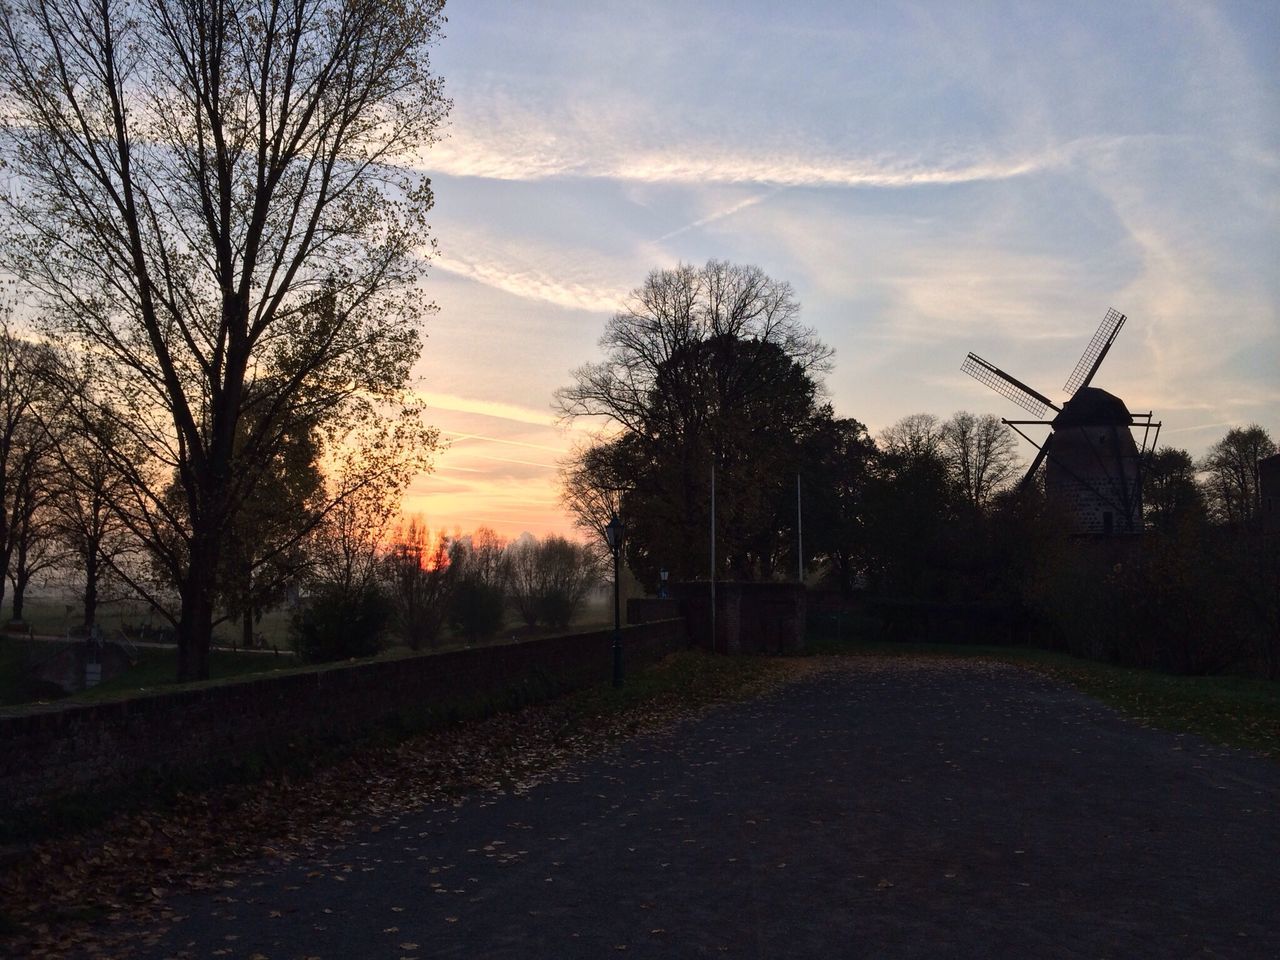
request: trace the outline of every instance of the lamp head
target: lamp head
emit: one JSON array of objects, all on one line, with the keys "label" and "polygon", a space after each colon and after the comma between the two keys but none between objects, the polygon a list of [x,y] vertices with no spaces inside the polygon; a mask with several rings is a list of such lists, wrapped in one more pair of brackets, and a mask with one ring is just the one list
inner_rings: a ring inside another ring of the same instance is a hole
[{"label": "lamp head", "polygon": [[613,513],[604,531],[607,542],[611,550],[617,550],[621,544],[623,538],[624,526],[616,513]]}]

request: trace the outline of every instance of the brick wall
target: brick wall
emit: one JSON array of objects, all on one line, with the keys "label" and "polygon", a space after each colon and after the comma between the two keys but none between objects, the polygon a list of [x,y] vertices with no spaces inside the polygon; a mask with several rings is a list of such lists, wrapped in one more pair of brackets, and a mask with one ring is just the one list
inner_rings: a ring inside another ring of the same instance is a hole
[{"label": "brick wall", "polygon": [[[41,706],[0,711],[0,809],[30,806],[49,796],[87,788],[120,785],[144,770],[196,771],[211,761],[239,759],[311,736],[348,738],[394,716],[471,704],[523,690],[584,686],[610,678],[612,630],[601,631],[400,659],[332,665],[92,704]],[[687,644],[684,621],[669,620],[623,628],[622,637],[627,665],[652,661]]]},{"label": "brick wall", "polygon": [[806,591],[799,583],[722,581],[715,584],[715,638],[712,637],[710,586],[708,581],[692,581],[672,584],[670,589],[680,612],[687,622],[691,643],[704,648],[725,653],[796,653],[804,647]]}]

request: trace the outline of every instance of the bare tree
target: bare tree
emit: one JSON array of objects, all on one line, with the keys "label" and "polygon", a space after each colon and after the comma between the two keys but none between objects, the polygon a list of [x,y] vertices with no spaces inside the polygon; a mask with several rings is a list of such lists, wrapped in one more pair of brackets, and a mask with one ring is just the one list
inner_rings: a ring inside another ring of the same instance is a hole
[{"label": "bare tree", "polygon": [[[313,530],[309,547],[312,560],[310,570],[312,582],[340,596],[350,598],[376,586],[380,578],[383,547],[391,530],[404,485],[386,483],[366,486],[336,503]],[[341,485],[345,480],[340,476],[331,483]]]},{"label": "bare tree", "polygon": [[943,434],[942,424],[937,416],[929,413],[916,413],[904,417],[880,433],[877,438],[877,445],[882,453],[907,462],[914,462],[926,459],[939,459],[944,457]]},{"label": "bare tree", "polygon": [[[679,361],[692,347],[718,338],[776,348],[805,372],[820,373],[828,368],[832,351],[799,321],[799,306],[788,283],[770,279],[760,268],[712,260],[699,269],[684,263],[673,269],[651,271],[643,286],[631,292],[622,309],[611,318],[599,343],[607,359],[576,369],[573,384],[557,392],[557,403],[564,417],[600,417],[633,434],[649,434],[660,425],[670,429],[692,429],[709,413],[700,402],[707,394],[693,378],[675,375],[686,372]],[[735,372],[737,391],[768,392],[773,385],[766,376],[751,376],[752,367],[740,365]],[[779,369],[773,362],[774,351],[762,347],[756,351],[761,374]]]},{"label": "bare tree", "polygon": [[435,647],[448,612],[459,570],[450,560],[448,539],[440,534],[433,539],[423,517],[401,519],[393,535],[391,545],[383,560],[384,574],[396,613],[397,625],[401,636],[411,649],[419,650],[426,646]]},{"label": "bare tree", "polygon": [[[12,566],[15,554],[20,551],[23,568],[34,558],[31,554],[37,532],[34,526],[43,504],[49,446],[47,421],[58,402],[57,392],[51,389],[47,375],[53,363],[53,354],[46,346],[20,336],[10,325],[11,307],[0,304],[0,602],[4,599],[6,582],[14,572]],[[19,577],[24,588],[26,579]]]},{"label": "bare tree", "polygon": [[977,416],[967,411],[958,411],[940,427],[939,436],[941,450],[948,463],[954,481],[963,498],[977,508],[986,508],[993,495],[1008,487],[1019,473],[1020,465],[1012,435],[996,416],[989,414]]},{"label": "bare tree", "polygon": [[115,566],[125,567],[125,557],[136,552],[138,545],[121,520],[115,506],[127,497],[126,477],[116,468],[115,460],[99,455],[101,446],[118,447],[127,438],[117,419],[109,413],[105,416],[84,422],[71,413],[55,435],[54,453],[58,467],[51,485],[54,530],[82,575],[82,625],[87,631],[95,623],[104,579]]},{"label": "bare tree", "polygon": [[526,534],[509,544],[507,549],[508,567],[508,592],[513,605],[528,627],[536,626],[542,615],[541,603],[544,587],[543,569],[540,560],[540,544],[532,535]]},{"label": "bare tree", "polygon": [[542,616],[551,627],[563,629],[567,627],[590,590],[601,579],[601,555],[588,545],[574,542],[560,536],[549,536],[541,543],[539,551],[544,583],[542,602]]},{"label": "bare tree", "polygon": [[600,580],[602,554],[587,544],[577,543],[552,534],[540,542],[531,537],[519,539],[508,547],[508,587],[512,601],[527,625],[531,627],[542,621],[553,627],[562,628],[567,626],[593,585]]},{"label": "bare tree", "polygon": [[54,500],[57,466],[54,450],[55,440],[42,422],[41,429],[30,438],[30,445],[21,458],[12,489],[8,524],[11,553],[8,574],[13,588],[12,617],[15,622],[23,622],[26,592],[36,575],[59,566],[65,560],[65,547],[58,536]]},{"label": "bare tree", "polygon": [[1261,496],[1258,478],[1258,462],[1276,452],[1278,447],[1266,429],[1255,423],[1243,428],[1232,428],[1223,439],[1212,446],[1201,464],[1201,469],[1207,473],[1206,492],[1210,507],[1221,523],[1240,528],[1247,528],[1261,516]]},{"label": "bare tree", "polygon": [[420,348],[418,325],[424,308],[415,284],[432,196],[428,178],[410,167],[433,140],[449,106],[427,56],[443,25],[442,0],[221,0],[11,0],[0,7],[0,148],[16,187],[0,199],[9,230],[2,263],[35,290],[54,330],[84,345],[105,369],[104,397],[156,463],[126,466],[132,483],[130,523],[172,573],[178,599],[179,678],[205,677],[225,530],[245,500],[253,496],[273,444],[299,419],[327,424],[334,444],[352,421],[372,423],[385,401],[397,404]]},{"label": "bare tree", "polygon": [[621,512],[624,495],[635,486],[637,472],[628,454],[628,448],[635,445],[623,439],[577,448],[560,467],[561,501],[580,528],[593,534],[600,546],[607,547],[605,529],[612,516]]}]

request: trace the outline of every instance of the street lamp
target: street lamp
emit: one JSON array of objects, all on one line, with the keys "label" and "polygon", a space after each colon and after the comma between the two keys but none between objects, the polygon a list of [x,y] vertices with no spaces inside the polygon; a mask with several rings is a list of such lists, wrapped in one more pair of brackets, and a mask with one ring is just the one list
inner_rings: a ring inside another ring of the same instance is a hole
[{"label": "street lamp", "polygon": [[660,582],[660,588],[659,597],[665,600],[668,596],[668,588],[667,588],[669,573],[667,569],[664,567],[659,570]]},{"label": "street lamp", "polygon": [[620,629],[619,564],[620,551],[624,534],[624,526],[615,511],[605,529],[605,537],[613,556],[614,568],[614,627],[612,644],[613,658],[613,686],[617,688],[622,686],[623,678],[623,668]]}]

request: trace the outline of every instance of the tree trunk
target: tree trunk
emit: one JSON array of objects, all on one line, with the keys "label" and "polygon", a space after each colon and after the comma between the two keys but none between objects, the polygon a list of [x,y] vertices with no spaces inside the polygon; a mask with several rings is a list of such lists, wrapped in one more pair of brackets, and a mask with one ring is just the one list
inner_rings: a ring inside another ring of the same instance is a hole
[{"label": "tree trunk", "polygon": [[85,584],[83,596],[83,625],[86,631],[91,629],[96,619],[96,609],[98,602],[98,573],[97,550],[92,548],[85,557]]},{"label": "tree trunk", "polygon": [[5,597],[7,585],[9,568],[12,557],[12,548],[5,550],[0,550],[0,608],[2,608]]},{"label": "tree trunk", "polygon": [[209,658],[214,608],[214,591],[218,557],[218,538],[198,530],[191,540],[191,551],[185,581],[182,587],[180,614],[177,626],[178,661],[178,682],[209,679]]},{"label": "tree trunk", "polygon": [[13,620],[19,622],[23,621],[23,615],[25,596],[25,590],[28,584],[29,577],[20,570],[16,574],[14,582],[13,605]]},{"label": "tree trunk", "polygon": [[206,589],[199,585],[193,585],[190,592],[183,596],[180,617],[177,627],[178,665],[178,682],[209,679],[209,645],[212,627],[213,607]]},{"label": "tree trunk", "polygon": [[17,549],[17,560],[13,576],[13,599],[12,620],[16,622],[22,622],[25,599],[25,590],[28,584],[30,577],[27,569],[25,539]]},{"label": "tree trunk", "polygon": [[247,604],[242,615],[242,646],[246,649],[252,649],[254,646],[254,618],[253,609],[251,604]]}]

